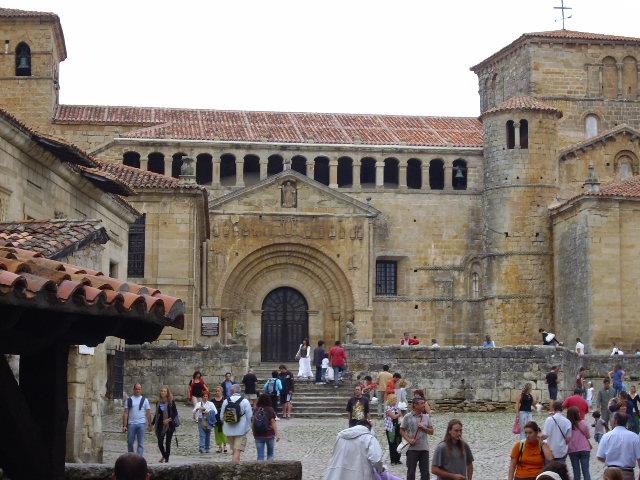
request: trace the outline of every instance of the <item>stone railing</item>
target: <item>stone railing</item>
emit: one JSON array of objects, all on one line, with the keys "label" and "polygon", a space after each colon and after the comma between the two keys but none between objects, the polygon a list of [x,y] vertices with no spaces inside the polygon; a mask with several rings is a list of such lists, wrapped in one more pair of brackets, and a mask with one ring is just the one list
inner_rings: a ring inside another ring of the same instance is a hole
[{"label": "stone railing", "polygon": [[[196,463],[180,465],[153,465],[149,467],[152,480],[232,480],[241,479],[264,480],[302,480],[302,466],[300,462],[288,461],[271,461],[269,462],[248,462],[235,465],[228,463]],[[100,464],[66,464],[65,473],[66,480],[111,480],[114,467]]]}]

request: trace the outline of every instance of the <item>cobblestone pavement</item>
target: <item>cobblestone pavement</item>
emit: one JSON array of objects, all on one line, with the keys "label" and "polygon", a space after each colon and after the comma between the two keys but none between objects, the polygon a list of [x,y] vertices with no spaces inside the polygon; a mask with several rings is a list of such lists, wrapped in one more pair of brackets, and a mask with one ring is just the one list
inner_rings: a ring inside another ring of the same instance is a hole
[{"label": "cobblestone pavement", "polygon": [[[475,480],[502,480],[507,478],[509,454],[516,440],[511,431],[514,415],[503,413],[462,413],[458,414],[434,414],[435,435],[430,438],[431,450],[443,438],[448,421],[452,418],[459,418],[464,424],[464,438],[471,446],[475,459]],[[327,464],[330,459],[336,433],[346,427],[346,419],[306,419],[279,420],[282,438],[276,447],[276,459],[299,460],[303,463],[303,479],[308,480],[322,479]],[[197,429],[192,421],[188,407],[179,406],[180,413],[184,423],[178,429],[178,448],[172,443],[171,463],[186,463],[206,461],[221,462],[230,461],[230,453],[224,454],[213,453],[200,455],[198,451]],[[121,416],[116,414],[104,417],[105,444],[104,463],[113,463],[120,454],[126,451],[126,437],[120,432]],[[155,436],[148,433],[145,443],[145,456],[150,463],[158,462],[160,456]],[[381,421],[375,421],[374,430],[385,452],[385,457],[388,461],[388,446]],[[602,477],[602,467],[595,457],[595,446],[591,458],[591,475],[594,480]],[[253,440],[249,438],[247,450],[242,457],[242,461],[253,461],[257,457]],[[407,478],[404,466],[392,466],[389,470],[403,479]],[[538,415],[534,418],[540,425],[544,421],[545,415]]]}]

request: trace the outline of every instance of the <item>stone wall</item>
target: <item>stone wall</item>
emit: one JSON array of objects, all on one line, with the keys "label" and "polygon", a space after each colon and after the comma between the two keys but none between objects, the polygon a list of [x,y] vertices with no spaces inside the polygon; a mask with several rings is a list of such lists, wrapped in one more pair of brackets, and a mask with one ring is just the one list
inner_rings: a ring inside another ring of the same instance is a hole
[{"label": "stone wall", "polygon": [[185,400],[188,383],[196,369],[203,373],[205,381],[210,388],[222,382],[225,372],[231,372],[236,379],[240,379],[246,373],[248,366],[247,348],[242,345],[230,345],[224,346],[218,345],[202,347],[185,347],[149,345],[127,345],[126,350],[124,384],[125,396],[130,395],[134,383],[141,383],[146,396],[151,399],[155,399],[161,386],[168,385],[177,400]]},{"label": "stone wall", "polygon": [[557,365],[561,367],[559,398],[570,395],[574,386],[574,380],[581,363],[581,358],[564,348],[536,346],[524,346],[489,349],[478,347],[444,347],[439,349],[423,346],[412,347],[386,346],[382,347],[347,345],[349,368],[352,377],[365,372],[378,373],[386,363],[392,372],[398,372],[409,381],[409,397],[415,388],[424,388],[429,401],[435,401],[440,411],[447,409],[460,410],[487,410],[510,408],[510,403],[514,401],[526,382],[532,382],[535,398],[548,402],[548,391],[544,379],[551,367]]},{"label": "stone wall", "polygon": [[[153,480],[230,480],[241,479],[264,480],[300,480],[302,476],[302,466],[300,462],[288,461],[244,462],[238,465],[234,465],[230,463],[199,463],[184,465],[155,465],[148,467]],[[114,467],[98,464],[66,464],[65,480],[111,480]]]}]

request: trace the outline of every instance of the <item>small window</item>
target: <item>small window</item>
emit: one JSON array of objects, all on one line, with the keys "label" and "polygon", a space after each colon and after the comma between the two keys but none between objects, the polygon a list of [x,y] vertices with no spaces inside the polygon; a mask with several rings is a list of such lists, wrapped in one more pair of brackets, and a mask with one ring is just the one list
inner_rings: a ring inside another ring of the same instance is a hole
[{"label": "small window", "polygon": [[338,182],[338,187],[342,188],[345,187],[351,187],[353,184],[353,160],[349,157],[342,157],[338,159],[338,168],[337,172]]},{"label": "small window", "polygon": [[465,161],[460,159],[453,161],[452,182],[452,186],[454,190],[467,190],[467,165]]},{"label": "small window", "polygon": [[275,154],[268,157],[267,164],[267,176],[274,175],[283,171],[283,158],[279,155]]},{"label": "small window", "polygon": [[30,48],[25,42],[21,42],[16,46],[15,59],[15,76],[31,76],[31,53]]},{"label": "small window", "polygon": [[431,189],[436,190],[440,190],[444,189],[444,164],[442,160],[436,159],[430,161],[429,166],[429,184]]},{"label": "small window", "polygon": [[148,164],[147,169],[148,171],[164,175],[165,171],[165,159],[162,153],[155,152],[148,155]]},{"label": "small window", "polygon": [[307,160],[304,156],[296,155],[291,160],[291,169],[303,175],[307,175]]},{"label": "small window", "polygon": [[480,296],[480,280],[479,275],[477,272],[473,272],[471,281],[472,297],[474,299],[478,299]]},{"label": "small window", "polygon": [[183,158],[187,154],[180,152],[173,154],[172,158],[171,167],[171,176],[174,178],[179,178],[181,174],[183,162]]},{"label": "small window", "polygon": [[362,186],[366,186],[370,187],[376,184],[376,160],[372,158],[364,158],[361,160],[360,181]]},{"label": "small window", "polygon": [[144,278],[145,254],[145,229],[146,215],[142,214],[129,228],[128,255],[128,261],[127,276],[135,278]]},{"label": "small window", "polygon": [[314,161],[315,162],[314,173],[314,179],[318,182],[328,186],[330,179],[329,158],[325,157],[316,157]]},{"label": "small window", "polygon": [[140,168],[140,154],[136,152],[130,151],[123,154],[123,165],[135,168]]},{"label": "small window", "polygon": [[506,124],[506,139],[507,149],[514,149],[515,147],[515,128],[514,123],[512,120],[508,120]]},{"label": "small window", "polygon": [[213,158],[211,154],[206,153],[202,153],[196,156],[196,183],[200,185],[211,185],[213,178]]},{"label": "small window", "polygon": [[397,261],[383,261],[379,260],[376,264],[376,295],[397,295]]},{"label": "small window", "polygon": [[597,115],[593,114],[586,115],[585,121],[586,137],[590,138],[594,137],[598,135],[598,129],[599,120]]},{"label": "small window", "polygon": [[254,154],[249,154],[244,157],[243,170],[243,179],[245,186],[253,185],[259,182],[260,178],[260,157]]},{"label": "small window", "polygon": [[236,181],[236,157],[232,154],[223,154],[220,158],[220,184],[224,186],[231,186],[235,185]]},{"label": "small window", "polygon": [[519,124],[520,142],[520,148],[523,149],[528,149],[528,121],[523,119],[521,119]]},{"label": "small window", "polygon": [[109,265],[109,276],[112,278],[118,278],[118,263],[112,260],[110,260]]},{"label": "small window", "polygon": [[418,189],[422,188],[422,172],[421,161],[418,159],[409,159],[407,163],[407,187],[410,189]]}]

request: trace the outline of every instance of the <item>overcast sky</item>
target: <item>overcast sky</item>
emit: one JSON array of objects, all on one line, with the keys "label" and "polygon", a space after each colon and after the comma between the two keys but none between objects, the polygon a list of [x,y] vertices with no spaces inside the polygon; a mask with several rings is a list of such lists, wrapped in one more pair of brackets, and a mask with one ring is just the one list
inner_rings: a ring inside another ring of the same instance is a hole
[{"label": "overcast sky", "polygon": [[[185,0],[181,2],[161,0],[6,0],[5,7],[56,12],[61,18],[69,57],[61,66],[61,102],[71,104],[96,104],[231,109],[472,116],[479,114],[476,77],[469,68],[526,32],[561,29],[557,7],[561,0],[469,0],[451,1],[411,0]],[[640,0],[568,0],[573,18],[567,21],[567,29],[640,37]]]}]

